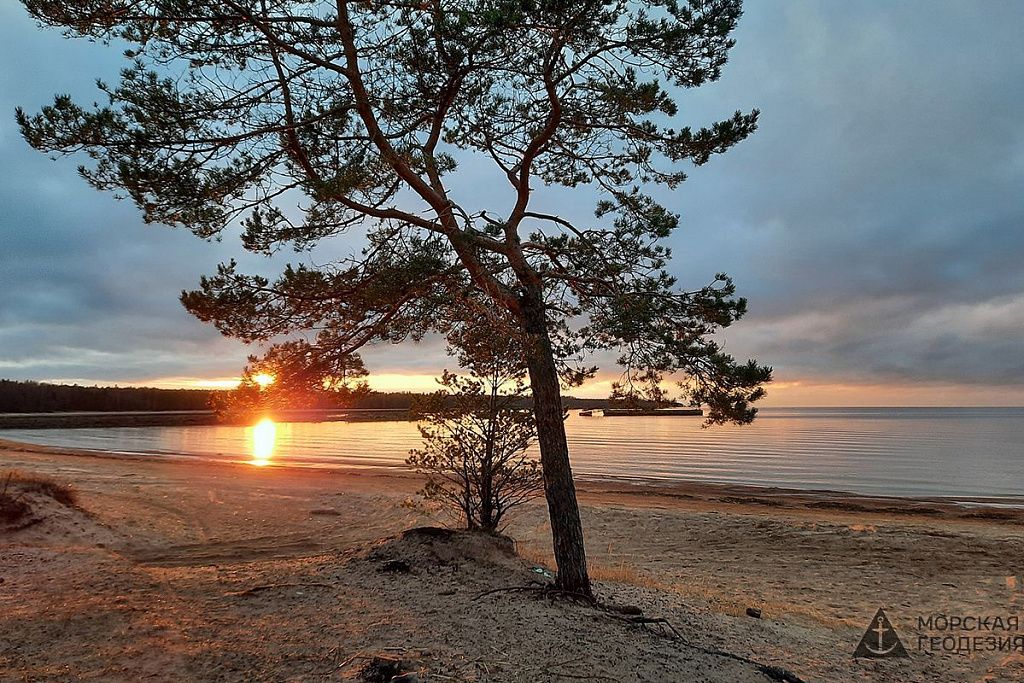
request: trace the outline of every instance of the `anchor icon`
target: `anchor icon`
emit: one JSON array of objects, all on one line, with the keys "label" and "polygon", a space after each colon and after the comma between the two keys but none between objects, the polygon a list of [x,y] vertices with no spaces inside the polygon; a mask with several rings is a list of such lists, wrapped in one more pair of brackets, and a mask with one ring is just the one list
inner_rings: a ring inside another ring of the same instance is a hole
[{"label": "anchor icon", "polygon": [[878,645],[877,649],[873,648],[869,645],[866,646],[868,650],[877,655],[882,656],[890,653],[898,646],[899,640],[895,640],[891,646],[887,648],[884,647],[884,634],[893,630],[885,626],[885,617],[880,615],[877,619],[877,626],[870,630],[878,634]]},{"label": "anchor icon", "polygon": [[853,656],[866,658],[909,657],[895,630],[882,609],[880,608],[869,624]]}]

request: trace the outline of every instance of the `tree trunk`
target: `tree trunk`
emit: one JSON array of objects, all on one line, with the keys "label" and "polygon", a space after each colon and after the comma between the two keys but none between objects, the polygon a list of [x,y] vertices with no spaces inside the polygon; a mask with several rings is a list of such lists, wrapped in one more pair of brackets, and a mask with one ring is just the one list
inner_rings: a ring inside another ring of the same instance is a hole
[{"label": "tree trunk", "polygon": [[539,446],[557,570],[556,584],[560,589],[591,597],[592,593],[588,574],[582,527],[567,445],[558,374],[542,305],[538,303],[524,305],[523,312],[530,343],[527,361],[533,398]]},{"label": "tree trunk", "polygon": [[488,400],[487,409],[487,420],[485,430],[485,450],[481,466],[481,526],[488,531],[495,531],[496,521],[494,520],[493,469],[494,452],[496,436],[495,428],[498,418],[497,400],[498,380],[492,376],[491,383],[491,393]]}]

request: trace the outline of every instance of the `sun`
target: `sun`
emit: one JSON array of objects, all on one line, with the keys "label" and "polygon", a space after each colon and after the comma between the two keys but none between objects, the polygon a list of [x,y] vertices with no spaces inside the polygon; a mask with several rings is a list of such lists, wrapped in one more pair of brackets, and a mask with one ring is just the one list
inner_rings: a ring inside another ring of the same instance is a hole
[{"label": "sun", "polygon": [[258,466],[264,466],[269,465],[274,452],[276,437],[276,425],[272,419],[264,418],[253,426],[251,433],[252,445],[252,458],[251,463]]},{"label": "sun", "polygon": [[265,373],[260,373],[252,377],[253,381],[262,388],[265,388],[275,382],[275,376]]}]

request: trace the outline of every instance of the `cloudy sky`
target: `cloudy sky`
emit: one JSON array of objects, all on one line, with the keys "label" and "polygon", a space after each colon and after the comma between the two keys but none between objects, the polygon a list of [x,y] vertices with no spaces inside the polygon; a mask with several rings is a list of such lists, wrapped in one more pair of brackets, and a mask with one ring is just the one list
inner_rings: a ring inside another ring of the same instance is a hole
[{"label": "cloudy sky", "polygon": [[[736,36],[738,43],[721,82],[683,95],[680,117],[696,125],[755,107],[762,109],[761,128],[752,138],[699,170],[678,190],[659,197],[683,216],[683,226],[671,240],[676,255],[672,268],[684,285],[703,283],[719,270],[731,273],[750,302],[751,314],[725,334],[729,350],[776,366],[767,405],[1024,405],[1024,75],[1024,9],[1019,2],[920,2],[759,0],[749,3]],[[182,386],[236,377],[249,349],[191,318],[177,302],[177,294],[233,255],[252,271],[277,268],[243,252],[234,234],[210,244],[180,230],[143,225],[134,206],[93,190],[77,177],[74,160],[52,161],[27,147],[14,126],[14,106],[36,111],[60,91],[91,103],[96,76],[113,81],[122,61],[118,51],[35,28],[17,3],[4,2],[0,15],[0,378]],[[422,389],[446,362],[440,343],[376,349],[365,354],[378,387]],[[542,196],[550,207],[568,216],[589,214],[594,196],[552,192]],[[604,395],[614,368],[607,373],[580,394]],[[487,190],[464,179],[457,189],[488,202]]]}]

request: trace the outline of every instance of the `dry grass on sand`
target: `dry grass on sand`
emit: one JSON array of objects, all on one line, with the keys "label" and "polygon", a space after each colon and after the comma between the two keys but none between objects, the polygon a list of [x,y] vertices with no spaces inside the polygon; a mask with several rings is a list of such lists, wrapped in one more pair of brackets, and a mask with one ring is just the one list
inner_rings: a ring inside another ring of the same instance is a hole
[{"label": "dry grass on sand", "polygon": [[19,529],[40,522],[55,505],[71,508],[79,508],[78,498],[75,490],[68,485],[46,476],[13,470],[0,473],[0,531]]}]

